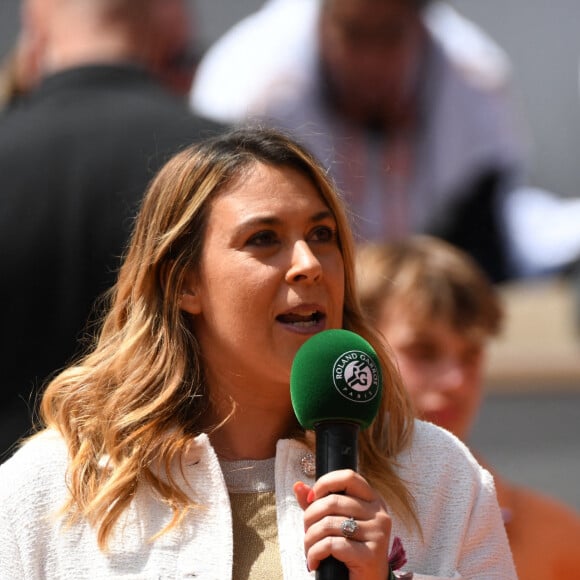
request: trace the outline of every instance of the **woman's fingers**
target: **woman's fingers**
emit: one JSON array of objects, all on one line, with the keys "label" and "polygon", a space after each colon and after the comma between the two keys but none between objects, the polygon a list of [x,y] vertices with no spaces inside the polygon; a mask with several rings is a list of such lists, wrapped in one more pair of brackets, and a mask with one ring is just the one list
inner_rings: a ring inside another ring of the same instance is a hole
[{"label": "woman's fingers", "polygon": [[390,524],[387,531],[381,526],[375,526],[373,522],[358,523],[358,529],[353,537],[347,539],[340,531],[340,519],[333,522],[325,522],[321,527],[314,525],[305,532],[305,545],[307,564],[310,570],[317,570],[321,561],[331,556],[344,563],[350,571],[349,576],[351,580],[370,580],[376,578],[382,580],[388,577],[388,548],[390,533]]},{"label": "woman's fingers", "polygon": [[304,510],[308,507],[309,504],[307,499],[311,488],[306,484],[300,481],[299,481],[294,484],[293,489],[296,498],[301,508]]},{"label": "woman's fingers", "polygon": [[370,542],[378,544],[385,543],[385,553],[387,552],[391,529],[391,520],[387,513],[381,510],[371,517],[364,519],[360,519],[353,516],[335,515],[327,515],[309,524],[305,522],[305,547],[308,549],[327,538],[340,538],[350,543],[357,542],[361,543]]},{"label": "woman's fingers", "polygon": [[369,485],[361,475],[350,470],[342,470],[327,474],[319,479],[308,493],[306,497],[307,506],[305,508],[305,525],[307,529],[316,522],[320,521],[326,516],[342,516],[342,519],[352,517],[356,520],[364,521],[374,518],[377,513],[382,511],[386,516],[386,511],[382,499]]},{"label": "woman's fingers", "polygon": [[376,492],[370,487],[368,483],[360,474],[349,469],[339,470],[328,473],[320,477],[315,483],[313,487],[314,499],[320,498],[331,494],[342,493],[346,495],[359,498],[363,500],[370,501],[377,497]]},{"label": "woman's fingers", "polygon": [[306,552],[307,563],[310,570],[317,570],[321,561],[331,556],[344,563],[351,572],[350,578],[356,578],[355,573],[359,573],[361,579],[368,580],[375,577],[383,579],[388,577],[388,559],[386,554],[380,554],[377,559],[378,547],[369,542],[353,542],[339,536],[328,536],[314,544]]},{"label": "woman's fingers", "polygon": [[387,554],[392,523],[381,497],[373,490],[361,475],[351,470],[340,470],[324,475],[311,487],[301,482],[295,483],[294,490],[298,502],[304,510],[305,534],[305,547],[308,564],[311,570],[317,569],[321,560],[331,556],[345,563],[349,569],[351,579],[385,578],[388,565]]}]

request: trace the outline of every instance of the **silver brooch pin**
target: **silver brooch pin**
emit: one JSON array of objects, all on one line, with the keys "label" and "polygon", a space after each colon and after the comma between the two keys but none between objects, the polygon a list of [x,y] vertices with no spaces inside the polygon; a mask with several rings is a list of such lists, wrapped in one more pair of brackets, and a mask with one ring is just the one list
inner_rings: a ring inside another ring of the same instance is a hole
[{"label": "silver brooch pin", "polygon": [[306,476],[310,477],[314,477],[316,472],[316,459],[314,454],[309,452],[302,457],[300,461],[302,471]]}]

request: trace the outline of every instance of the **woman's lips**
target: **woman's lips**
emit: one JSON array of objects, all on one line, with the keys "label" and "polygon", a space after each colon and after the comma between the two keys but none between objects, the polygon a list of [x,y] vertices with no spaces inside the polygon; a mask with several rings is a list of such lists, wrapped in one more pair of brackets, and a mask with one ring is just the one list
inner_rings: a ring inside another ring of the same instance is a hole
[{"label": "woman's lips", "polygon": [[314,333],[324,329],[326,321],[326,315],[321,309],[314,307],[301,307],[301,308],[287,312],[277,316],[276,320],[287,328],[299,333]]}]

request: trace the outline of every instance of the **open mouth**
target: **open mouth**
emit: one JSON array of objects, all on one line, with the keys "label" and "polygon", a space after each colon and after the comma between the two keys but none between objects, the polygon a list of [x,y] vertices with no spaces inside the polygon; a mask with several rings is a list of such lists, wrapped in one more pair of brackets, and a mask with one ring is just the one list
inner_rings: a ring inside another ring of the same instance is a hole
[{"label": "open mouth", "polygon": [[324,313],[318,310],[315,310],[309,313],[290,313],[279,315],[276,319],[283,324],[287,324],[302,328],[308,328],[318,326],[325,317]]}]

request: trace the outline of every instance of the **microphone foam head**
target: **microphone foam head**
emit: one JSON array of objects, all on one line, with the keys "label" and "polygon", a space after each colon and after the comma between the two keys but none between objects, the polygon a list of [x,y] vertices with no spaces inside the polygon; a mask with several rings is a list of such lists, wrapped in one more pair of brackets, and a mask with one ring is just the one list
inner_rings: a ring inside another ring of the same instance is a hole
[{"label": "microphone foam head", "polygon": [[305,429],[313,429],[318,423],[328,421],[349,421],[357,424],[364,429],[370,425],[378,411],[382,395],[382,374],[378,358],[372,346],[358,334],[342,329],[330,329],[312,336],[299,349],[294,359],[291,371],[290,384],[292,404],[298,420]]}]

